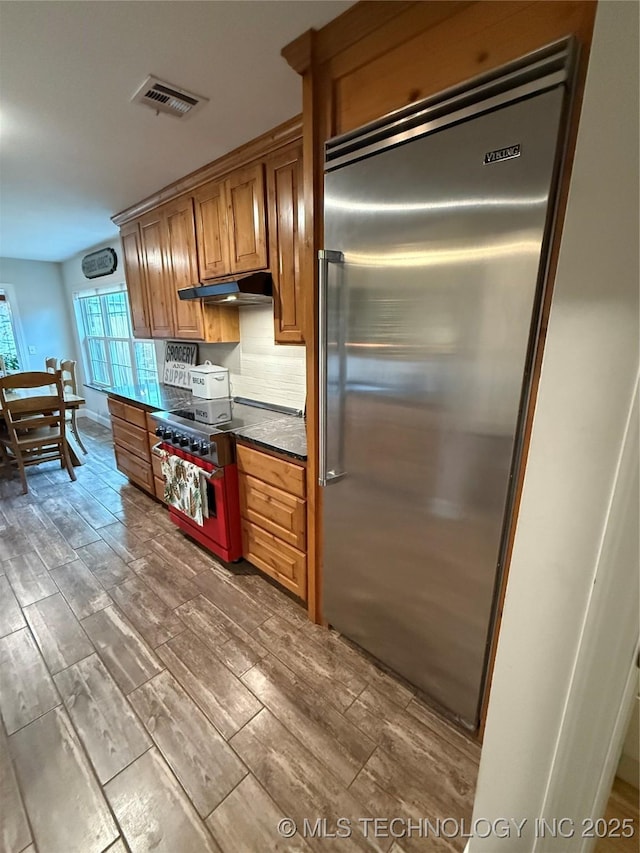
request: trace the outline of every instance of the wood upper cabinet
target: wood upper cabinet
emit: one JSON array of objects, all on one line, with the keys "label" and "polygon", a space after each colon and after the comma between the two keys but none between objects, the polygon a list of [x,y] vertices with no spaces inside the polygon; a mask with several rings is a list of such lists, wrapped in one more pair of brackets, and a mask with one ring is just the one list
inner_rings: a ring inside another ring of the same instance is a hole
[{"label": "wood upper cabinet", "polygon": [[225,182],[225,190],[227,198],[229,248],[230,260],[230,271],[234,273],[264,269],[268,267],[268,257],[266,231],[264,171],[262,162],[233,172]]},{"label": "wood upper cabinet", "polygon": [[[270,269],[274,283],[274,310],[275,342],[288,344],[303,343],[303,301],[300,270],[300,256],[304,242],[304,211],[301,129],[297,119],[287,124],[285,138],[273,133],[265,136],[263,149],[254,146],[251,158],[237,160],[218,170],[205,169],[210,178],[199,184],[195,172],[175,195],[165,194],[169,201],[157,199],[158,206],[144,212],[122,224],[121,231],[134,330],[136,337],[175,338],[210,342],[239,342],[239,316],[237,308],[228,308],[197,300],[179,300],[177,291],[211,281],[218,281]],[[113,219],[122,221],[122,214]]]},{"label": "wood upper cabinet", "polygon": [[304,212],[302,162],[302,143],[297,143],[268,159],[267,170],[268,214],[271,268],[274,284],[274,322],[276,343],[303,343],[303,298],[300,276],[300,247],[304,234]]},{"label": "wood upper cabinet", "polygon": [[212,181],[197,189],[194,195],[195,219],[198,248],[198,262],[200,277],[204,279],[227,275],[230,271],[229,248],[227,226],[226,198],[224,181]]},{"label": "wood upper cabinet", "polygon": [[173,336],[174,326],[172,297],[169,288],[165,257],[165,230],[166,226],[163,211],[159,208],[142,217],[139,222],[142,257],[146,275],[149,317],[151,338],[167,338]]},{"label": "wood upper cabinet", "polygon": [[133,336],[140,338],[149,338],[151,335],[148,305],[147,288],[141,251],[139,226],[137,221],[124,225],[120,233],[122,245],[125,274],[128,290]]},{"label": "wood upper cabinet", "polygon": [[201,279],[207,279],[268,268],[268,257],[264,173],[264,165],[260,162],[235,171],[223,179],[208,182],[195,191],[194,196],[198,252],[198,265]]},{"label": "wood upper cabinet", "polygon": [[[122,227],[121,234],[125,255],[126,273],[136,337],[171,338],[212,342],[239,342],[239,322],[237,309],[224,309],[195,300],[184,301],[179,299],[177,290],[198,286],[199,280],[194,217],[194,199],[190,195],[179,197]],[[139,239],[137,255],[135,239]]]},{"label": "wood upper cabinet", "polygon": [[203,307],[201,302],[196,300],[186,301],[180,300],[177,294],[178,290],[199,285],[196,250],[196,241],[193,211],[193,201],[191,197],[182,197],[162,207],[165,226],[165,267],[167,275],[167,288],[172,298],[174,318],[174,336],[181,339],[200,339],[204,338]]}]

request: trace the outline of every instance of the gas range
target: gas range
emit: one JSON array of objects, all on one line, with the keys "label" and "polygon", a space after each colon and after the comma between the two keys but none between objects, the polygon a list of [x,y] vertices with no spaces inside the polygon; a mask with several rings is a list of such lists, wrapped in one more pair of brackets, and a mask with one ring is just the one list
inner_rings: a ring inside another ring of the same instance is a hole
[{"label": "gas range", "polygon": [[233,435],[234,431],[249,426],[254,426],[280,417],[284,414],[300,414],[297,410],[286,407],[265,404],[242,398],[227,398],[211,400],[195,398],[177,410],[152,412],[151,416],[157,423],[156,434],[164,446],[176,448],[219,467],[233,463],[235,455]]}]

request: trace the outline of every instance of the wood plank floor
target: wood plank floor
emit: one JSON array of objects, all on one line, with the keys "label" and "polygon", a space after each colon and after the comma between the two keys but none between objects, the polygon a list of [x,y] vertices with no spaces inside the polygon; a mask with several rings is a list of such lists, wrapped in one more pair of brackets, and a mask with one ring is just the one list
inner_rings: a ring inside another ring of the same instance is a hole
[{"label": "wood plank floor", "polygon": [[624,828],[630,826],[629,821],[631,821],[635,831],[632,837],[603,838],[596,844],[595,853],[637,853],[639,848],[638,837],[640,823],[639,790],[616,776],[605,814],[606,825],[616,827],[616,834],[621,836]]},{"label": "wood plank floor", "polygon": [[[55,464],[29,469],[30,494],[22,497],[17,480],[0,479],[0,817],[1,853],[128,853],[249,853],[372,850],[399,852],[457,853],[466,839],[422,838],[365,833],[359,819],[470,819],[480,748],[432,712],[406,683],[388,673],[336,633],[309,623],[301,606],[246,563],[227,568],[178,532],[161,505],[133,486],[116,469],[109,431],[85,419],[80,423],[89,454],[75,484]],[[337,818],[352,819],[352,837],[325,838],[303,832],[305,820],[335,832]],[[276,825],[284,817],[295,819],[298,829],[289,839],[279,836]]]}]

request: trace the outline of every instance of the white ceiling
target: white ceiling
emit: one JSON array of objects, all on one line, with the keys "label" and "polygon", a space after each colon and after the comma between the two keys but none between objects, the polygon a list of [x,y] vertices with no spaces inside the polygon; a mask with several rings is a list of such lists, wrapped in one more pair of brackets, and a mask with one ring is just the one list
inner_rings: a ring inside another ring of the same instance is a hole
[{"label": "white ceiling", "polygon": [[[0,257],[61,261],[117,233],[110,216],[301,111],[301,80],[280,56],[281,48],[310,27],[320,27],[352,4],[330,0],[234,0],[230,2],[179,0],[160,2],[156,0],[45,2],[0,2]],[[148,74],[209,98],[210,102],[193,116],[178,120],[129,101]]]}]

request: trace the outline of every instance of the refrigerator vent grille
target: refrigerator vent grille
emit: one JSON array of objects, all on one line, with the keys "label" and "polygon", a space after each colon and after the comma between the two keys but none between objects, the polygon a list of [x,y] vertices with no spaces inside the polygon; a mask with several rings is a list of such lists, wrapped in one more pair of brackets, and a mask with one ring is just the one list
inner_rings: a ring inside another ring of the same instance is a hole
[{"label": "refrigerator vent grille", "polygon": [[161,112],[181,118],[191,114],[208,102],[207,98],[185,91],[151,76],[150,75],[132,97],[132,102],[143,104],[150,107],[157,112]]}]

